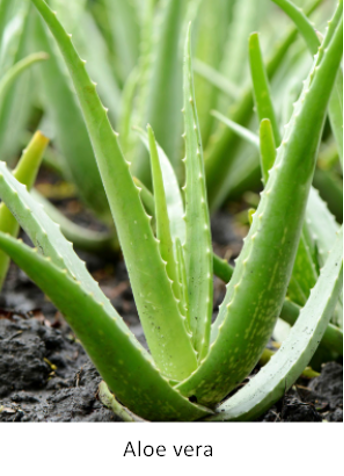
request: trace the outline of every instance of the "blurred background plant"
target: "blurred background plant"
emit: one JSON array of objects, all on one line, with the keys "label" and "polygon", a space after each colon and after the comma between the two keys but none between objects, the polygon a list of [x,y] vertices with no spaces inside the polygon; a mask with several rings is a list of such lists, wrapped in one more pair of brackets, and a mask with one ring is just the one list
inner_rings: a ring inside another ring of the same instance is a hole
[{"label": "blurred background plant", "polygon": [[[254,114],[247,41],[252,31],[263,31],[260,41],[270,80],[272,97],[276,111],[278,127],[288,121],[293,103],[299,94],[301,81],[309,69],[311,61],[306,45],[287,16],[270,0],[187,0],[74,0],[49,0],[73,36],[73,40],[87,63],[88,70],[97,83],[100,95],[109,108],[109,114],[115,130],[119,131],[123,152],[131,158],[133,174],[150,188],[151,182],[148,155],[131,126],[151,124],[159,143],[171,161],[182,184],[183,176],[181,161],[183,157],[181,99],[182,37],[187,23],[193,19],[193,41],[196,54],[196,93],[207,166],[209,199],[213,211],[230,200],[241,198],[246,191],[256,192],[261,188],[259,158],[255,147],[240,138],[209,114],[213,108],[255,132],[259,126]],[[44,163],[60,173],[62,178],[72,183],[79,197],[104,223],[108,221],[109,212],[86,129],[70,80],[50,34],[28,0],[0,0],[0,77],[12,66],[30,53],[44,50],[51,58],[38,68],[25,72],[8,91],[0,106],[0,157],[11,165],[15,163],[22,146],[27,143],[28,133],[38,127],[51,138],[52,144],[45,156]],[[342,194],[338,153],[331,131],[327,126],[315,176],[315,184],[338,220],[342,221]],[[334,0],[297,0],[296,4],[309,13],[318,31],[324,31],[324,18],[328,18],[335,6]]]}]

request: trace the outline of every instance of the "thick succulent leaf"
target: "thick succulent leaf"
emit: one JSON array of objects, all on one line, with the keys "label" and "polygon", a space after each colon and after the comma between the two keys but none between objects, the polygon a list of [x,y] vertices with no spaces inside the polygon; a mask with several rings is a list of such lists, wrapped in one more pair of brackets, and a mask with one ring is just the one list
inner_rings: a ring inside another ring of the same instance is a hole
[{"label": "thick succulent leaf", "polygon": [[[178,237],[181,243],[185,243],[186,239],[186,231],[185,222],[183,218],[184,210],[183,199],[176,175],[169,159],[158,143],[157,145],[161,170],[163,178],[166,198],[167,207],[170,223],[171,234],[174,242]],[[141,140],[149,151],[148,137],[145,131],[139,128],[135,128],[135,130],[138,134]]]},{"label": "thick succulent leaf", "polygon": [[[313,253],[309,241],[305,238],[310,234],[306,224],[304,224],[297,252],[292,275],[288,289],[288,295],[290,299],[300,305],[304,305],[307,300],[310,291],[315,284],[318,275],[317,270],[317,260]],[[262,119],[259,138],[249,130],[239,125],[234,123],[218,112],[216,117],[228,126],[245,140],[255,145],[261,152],[261,160],[262,172],[264,179],[265,184],[269,176],[269,172],[272,168],[276,157],[276,152],[274,138],[269,119]]]},{"label": "thick succulent leaf", "polygon": [[261,166],[262,174],[264,183],[267,183],[270,169],[273,167],[276,157],[276,145],[275,141],[272,127],[271,122],[269,118],[266,118],[260,121],[259,138],[260,150]]},{"label": "thick succulent leaf", "polygon": [[[303,232],[302,232],[300,240],[291,278],[288,289],[288,295],[292,301],[302,306],[304,305],[308,298],[310,291],[314,286],[317,280],[318,275],[316,267],[313,261],[313,256]],[[304,223],[304,228],[307,226]]]},{"label": "thick succulent leaf", "polygon": [[258,33],[252,33],[249,39],[249,53],[251,73],[253,83],[254,97],[259,123],[264,119],[269,119],[273,130],[274,139],[277,146],[281,143],[281,138],[279,128],[272,101],[268,78],[264,63],[260,46],[259,37]]},{"label": "thick succulent leaf", "polygon": [[159,420],[185,420],[201,418],[207,414],[207,410],[192,404],[169,385],[168,380],[161,375],[152,362],[151,358],[137,342],[127,328],[118,323],[120,318],[108,313],[103,303],[99,301],[65,271],[53,264],[50,260],[39,255],[36,249],[32,249],[16,240],[0,233],[0,246],[36,283],[49,297],[64,315],[103,378],[121,402],[138,415],[146,419]]},{"label": "thick succulent leaf", "polygon": [[40,81],[48,113],[52,121],[57,138],[57,144],[64,158],[64,168],[69,179],[76,185],[79,196],[86,205],[109,222],[110,214],[109,207],[85,123],[70,80],[65,71],[65,67],[52,39],[48,35],[48,30],[36,12],[37,17],[35,21],[35,40],[38,47],[49,53],[50,59],[40,70]]},{"label": "thick succulent leaf", "polygon": [[177,265],[178,279],[180,287],[180,305],[181,313],[187,317],[188,330],[192,329],[190,325],[189,308],[189,304],[188,287],[187,274],[184,255],[182,245],[179,238],[177,237],[175,242],[176,252]]},{"label": "thick succulent leaf", "polygon": [[34,64],[48,59],[48,54],[41,52],[43,53],[35,53],[21,60],[9,69],[5,75],[1,78],[0,83],[0,104],[3,98],[6,94],[8,90],[16,79],[28,68]]},{"label": "thick succulent leaf", "polygon": [[[332,169],[322,169],[318,161],[318,166],[315,171],[314,179],[313,183],[315,188],[319,191],[321,197],[326,202],[329,209],[339,223],[343,223],[343,183],[342,176],[338,174],[336,167]],[[338,153],[337,158],[338,160]]]},{"label": "thick succulent leaf", "polygon": [[318,191],[313,188],[311,188],[306,210],[306,222],[308,227],[317,246],[318,259],[321,267],[325,264],[328,253],[332,247],[335,240],[336,233],[339,228],[339,226],[336,221],[319,195]]},{"label": "thick succulent leaf", "polygon": [[273,405],[276,401],[282,397],[300,375],[311,359],[327,327],[341,289],[343,281],[343,272],[342,231],[338,237],[335,246],[326,263],[306,305],[301,311],[297,321],[287,338],[274,356],[246,386],[218,408],[218,414],[213,419],[218,421],[239,420],[251,420],[256,418]]},{"label": "thick succulent leaf", "polygon": [[[157,21],[157,35],[154,41],[151,64],[148,79],[148,88],[143,125],[150,124],[154,130],[157,141],[166,153],[178,175],[180,174],[181,163],[180,163],[182,120],[181,110],[182,104],[181,90],[182,84],[182,57],[180,45],[180,39],[184,6],[183,0],[163,0]],[[150,182],[147,152],[143,149],[133,164],[133,174],[143,181],[147,186]]]},{"label": "thick succulent leaf", "polygon": [[157,146],[152,128],[148,125],[148,136],[150,151],[152,173],[155,204],[156,234],[159,241],[161,256],[166,263],[166,268],[168,276],[173,282],[173,291],[176,298],[180,301],[181,297],[181,290],[179,284],[174,248],[170,228],[170,223],[166,200],[166,196],[162,172],[160,164],[159,155]]},{"label": "thick succulent leaf", "polygon": [[[330,323],[327,327],[320,345],[325,347],[329,350],[334,351],[340,355],[343,355],[343,331],[336,326]],[[283,305],[280,315],[280,318],[291,326],[294,325],[298,318],[300,311],[300,307],[288,298],[286,298]],[[215,255],[214,256],[214,274],[224,282],[228,284],[235,270],[227,261],[222,259]]]},{"label": "thick succulent leaf", "polygon": [[293,116],[288,126],[273,169],[270,173],[269,179],[235,268],[233,276],[228,286],[224,301],[220,307],[219,315],[213,327],[209,353],[191,377],[178,386],[186,396],[195,396],[198,402],[206,402],[211,405],[221,400],[252,370],[269,339],[282,306],[291,274],[301,232],[305,209],[324,123],[329,97],[342,56],[342,21],[325,52],[316,60],[295,108]]},{"label": "thick succulent leaf", "polygon": [[[343,72],[341,68],[338,72],[329,104],[329,112],[330,120],[335,139],[338,146],[338,150],[343,168]],[[319,38],[314,28],[307,18],[305,14],[289,0],[273,0],[276,4],[280,6],[284,11],[293,21],[304,38],[311,53],[313,56],[317,53],[320,42]],[[339,0],[337,4],[337,8],[334,16],[328,24],[328,31],[333,34],[342,14],[343,8],[343,0]],[[330,33],[327,37],[327,42],[331,37]],[[324,50],[328,45],[322,44]]]},{"label": "thick succulent leaf", "polygon": [[[14,177],[20,182],[26,185],[30,189],[34,184],[41,162],[44,151],[49,141],[44,135],[37,131],[26,150],[23,151],[23,154],[16,168],[13,173]],[[6,207],[4,203],[0,203],[0,231],[9,234],[14,237],[17,237],[19,230],[19,224],[8,208]],[[0,291],[4,282],[9,266],[9,259],[7,255],[0,251]]]},{"label": "thick succulent leaf", "polygon": [[184,246],[184,250],[188,281],[189,303],[189,316],[194,345],[201,359],[207,353],[209,344],[210,330],[212,311],[212,300],[213,290],[212,249],[209,214],[208,210],[203,159],[203,152],[195,100],[191,56],[190,32],[189,28],[185,49],[184,70],[184,106],[185,136],[185,146],[186,156],[185,160],[186,182],[184,189],[185,197],[186,242]]},{"label": "thick succulent leaf", "polygon": [[[240,185],[244,184],[250,172],[255,177],[257,176],[258,166],[255,156],[248,163],[242,164],[242,161],[236,164],[235,178],[228,175],[235,172],[231,169],[235,160],[236,153],[238,146],[238,137],[229,129],[221,126],[209,140],[209,145],[205,151],[205,166],[206,172],[209,203],[212,210],[220,207],[227,197],[230,191],[234,192]],[[285,36],[277,46],[266,66],[267,74],[270,80],[274,77],[282,64],[289,49],[297,37],[297,29],[293,27]],[[230,116],[233,121],[241,125],[247,125],[252,116],[253,108],[253,98],[251,88],[247,88],[237,102],[230,107]],[[311,14],[322,2],[322,0],[313,0],[306,10],[307,15]]]},{"label": "thick succulent leaf", "polygon": [[338,148],[339,156],[341,160],[342,167],[343,169],[343,70],[338,70],[338,76],[336,80],[330,100],[329,106],[331,126]]},{"label": "thick succulent leaf", "polygon": [[[339,355],[343,355],[343,330],[339,328],[331,323],[329,323],[325,331],[319,346],[325,347],[328,350],[336,353]],[[286,299],[284,303],[283,307],[281,311],[280,318],[291,326],[295,324],[300,314],[301,308],[296,304]]]},{"label": "thick succulent leaf", "polygon": [[[270,122],[273,133],[273,138],[269,137],[268,131],[265,127],[266,137],[262,139],[268,140],[266,145],[260,142],[261,156],[263,148],[271,149],[269,154],[270,158],[269,161],[273,167],[272,157],[277,155],[273,147],[272,141],[279,146],[281,138],[271,96],[268,78],[265,68],[259,42],[259,37],[256,32],[250,36],[249,42],[250,62],[255,101],[258,118],[264,131],[264,122],[266,119]],[[317,274],[313,260],[302,232],[291,279],[288,290],[288,294],[291,300],[301,305],[304,305],[309,295],[310,290],[315,284],[317,278]],[[266,169],[266,165],[262,159],[262,174],[266,184],[269,169]]]},{"label": "thick succulent leaf", "polygon": [[80,59],[69,37],[55,15],[43,0],[32,0],[42,15],[56,39],[63,54],[73,80],[79,98],[109,202],[121,246],[127,266],[135,300],[148,344],[156,363],[163,373],[176,380],[180,380],[194,370],[197,364],[196,356],[185,328],[184,320],[179,311],[178,303],[173,294],[171,283],[160,255],[159,245],[153,234],[149,218],[146,214],[140,199],[138,190],[130,173],[129,164],[125,161],[118,143],[117,135],[112,128],[104,108],[96,92],[96,88],[89,78],[84,62]]}]

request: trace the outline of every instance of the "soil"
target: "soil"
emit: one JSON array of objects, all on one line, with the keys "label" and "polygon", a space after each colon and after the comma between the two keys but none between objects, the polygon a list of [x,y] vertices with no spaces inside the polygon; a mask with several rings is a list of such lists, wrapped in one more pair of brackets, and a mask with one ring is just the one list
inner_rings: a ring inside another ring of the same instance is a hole
[{"label": "soil", "polygon": [[[73,421],[102,422],[119,421],[118,417],[103,406],[97,398],[97,389],[101,378],[89,360],[80,343],[73,334],[61,315],[24,273],[12,264],[0,300],[0,421],[16,422],[68,422]],[[343,368],[340,362],[331,362],[323,366],[320,377],[310,380],[300,379],[285,396],[264,415],[259,419],[264,422],[315,421],[343,421]],[[121,257],[108,261],[84,253],[80,253],[87,263],[88,268],[141,343],[147,346],[138,318],[125,266]],[[240,250],[245,227],[233,221],[232,214],[222,210],[214,216],[212,223],[215,251],[228,259],[234,259]],[[76,221],[83,224],[90,223],[90,216],[84,213],[76,201],[70,200],[57,202]],[[224,295],[226,286],[216,277],[214,282],[215,296],[214,314]],[[92,223],[92,228],[97,228],[97,224]]]}]

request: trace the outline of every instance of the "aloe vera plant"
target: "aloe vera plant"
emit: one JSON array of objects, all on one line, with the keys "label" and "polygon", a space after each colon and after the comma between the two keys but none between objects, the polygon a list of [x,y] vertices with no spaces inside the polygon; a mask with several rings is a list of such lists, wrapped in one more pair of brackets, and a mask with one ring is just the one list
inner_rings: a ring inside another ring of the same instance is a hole
[{"label": "aloe vera plant", "polygon": [[341,231],[335,243],[326,244],[333,249],[330,255],[323,250],[324,265],[313,291],[302,309],[291,334],[276,355],[246,387],[224,403],[219,404],[253,369],[267,344],[283,305],[298,248],[318,150],[330,97],[342,56],[342,1],[338,6],[333,27],[329,29],[314,59],[314,63],[277,151],[273,144],[271,122],[262,122],[260,139],[266,183],[248,235],[236,264],[215,322],[211,325],[213,260],[203,150],[194,89],[190,27],[185,41],[183,83],[185,158],[184,202],[172,169],[149,125],[147,133],[138,132],[150,151],[154,198],[155,231],[146,212],[138,183],[131,174],[130,165],[123,156],[119,141],[93,83],[69,36],[55,14],[43,0],[32,0],[55,38],[67,65],[80,103],[126,263],[138,311],[150,352],[141,346],[97,285],[57,226],[48,216],[39,202],[15,178],[4,163],[0,163],[0,196],[35,244],[33,249],[10,236],[0,233],[0,246],[37,284],[63,313],[104,379],[100,394],[106,403],[126,419],[131,417],[115,398],[140,418],[155,420],[226,420],[255,418],[279,398],[303,371],[328,327],[340,294],[342,275]]}]

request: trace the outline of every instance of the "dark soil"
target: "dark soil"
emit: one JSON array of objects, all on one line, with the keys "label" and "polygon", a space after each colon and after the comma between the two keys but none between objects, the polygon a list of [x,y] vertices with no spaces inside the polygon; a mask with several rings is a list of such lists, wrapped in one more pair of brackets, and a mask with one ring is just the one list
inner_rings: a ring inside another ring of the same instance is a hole
[{"label": "dark soil", "polygon": [[[89,360],[82,347],[60,314],[37,287],[32,283],[22,271],[12,264],[0,301],[0,421],[37,421],[64,421],[99,421],[106,422],[119,420],[112,412],[104,407],[97,399],[97,388],[101,378]],[[343,370],[341,364],[333,362],[324,366],[319,377],[309,381],[301,380],[259,420],[272,422],[287,421],[343,421]],[[146,345],[137,314],[124,264],[120,257],[106,262],[97,257],[82,254],[82,258],[86,260],[88,268],[141,343]],[[244,227],[235,225],[228,212],[219,212],[212,222],[215,252],[228,259],[235,258],[240,250]],[[223,297],[226,286],[215,277],[215,312]],[[76,222],[89,223],[89,217],[81,214],[77,205],[74,209],[78,216]],[[69,213],[73,208],[68,201]]]},{"label": "dark soil", "polygon": [[[97,399],[97,388],[101,379],[79,343],[64,322],[56,321],[52,324],[40,313],[20,315],[1,312],[0,321],[0,421],[73,422],[83,421],[92,422],[107,422],[119,420],[112,412],[104,407]],[[324,366],[320,376],[307,382],[301,379],[283,398],[259,420],[268,422],[313,421],[343,421],[343,369],[340,364],[333,362]]]}]

